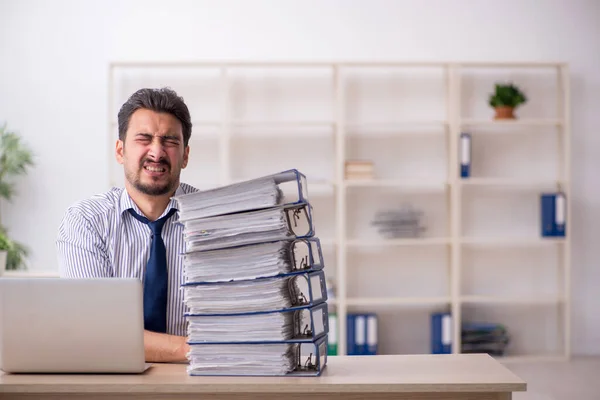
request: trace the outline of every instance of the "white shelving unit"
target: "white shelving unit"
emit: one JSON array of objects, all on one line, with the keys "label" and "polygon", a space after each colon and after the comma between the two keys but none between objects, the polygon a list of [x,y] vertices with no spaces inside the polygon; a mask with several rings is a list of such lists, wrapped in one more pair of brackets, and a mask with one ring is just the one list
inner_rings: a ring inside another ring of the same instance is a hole
[{"label": "white shelving unit", "polygon": [[[568,66],[562,63],[400,63],[190,62],[156,63],[116,62],[109,66],[109,123],[110,185],[123,185],[122,172],[112,156],[117,133],[116,114],[126,97],[142,86],[170,86],[186,99],[194,121],[189,165],[181,179],[204,189],[295,167],[307,175],[318,237],[322,240],[327,274],[335,283],[335,298],[328,302],[339,318],[339,337],[346,337],[346,315],[356,309],[377,312],[380,318],[379,353],[429,353],[429,314],[436,310],[450,310],[453,317],[453,338],[459,338],[462,321],[479,320],[504,323],[512,337],[505,361],[564,359],[570,357],[570,218],[565,239],[541,238],[539,229],[539,194],[544,191],[561,189],[567,196],[567,217],[570,213],[570,127]],[[406,203],[424,210],[428,230],[419,238],[383,239],[370,224],[376,212]],[[518,120],[496,121],[486,101],[495,81],[511,80],[528,92],[529,102],[517,110]],[[345,161],[352,159],[369,159],[375,163],[376,179],[367,181],[345,180]],[[458,161],[460,132],[471,132],[473,145],[472,178],[460,178]],[[461,352],[459,340],[453,340],[453,353]],[[339,352],[346,353],[345,339],[338,342]]]}]

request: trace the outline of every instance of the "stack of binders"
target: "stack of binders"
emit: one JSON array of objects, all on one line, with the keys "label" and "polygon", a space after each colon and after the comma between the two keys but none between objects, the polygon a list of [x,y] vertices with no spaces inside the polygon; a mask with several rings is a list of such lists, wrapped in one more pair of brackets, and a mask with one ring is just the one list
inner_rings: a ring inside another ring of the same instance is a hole
[{"label": "stack of binders", "polygon": [[183,224],[186,249],[184,256],[184,301],[187,307],[187,340],[190,345],[188,375],[272,376],[320,375],[327,363],[328,313],[324,266],[320,242],[315,235],[310,204],[307,199],[306,177],[296,169],[210,190],[176,197],[180,212],[179,223]]}]

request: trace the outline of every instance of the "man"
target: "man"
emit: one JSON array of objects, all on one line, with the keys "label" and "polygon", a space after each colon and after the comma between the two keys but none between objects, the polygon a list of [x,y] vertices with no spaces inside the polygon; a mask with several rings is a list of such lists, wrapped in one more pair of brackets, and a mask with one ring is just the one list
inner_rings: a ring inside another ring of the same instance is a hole
[{"label": "man", "polygon": [[178,219],[177,204],[171,196],[195,192],[195,188],[180,182],[180,172],[188,163],[190,138],[192,126],[189,111],[182,98],[170,89],[141,89],[132,95],[121,108],[118,115],[119,138],[116,143],[116,160],[123,165],[126,180],[124,188],[113,188],[107,192],[76,203],[68,208],[60,225],[57,242],[60,276],[72,278],[105,277],[136,277],[144,281],[144,338],[145,354],[147,362],[164,362],[185,361],[189,347],[185,342],[186,331],[182,293],[179,287],[182,282],[182,253],[185,249],[181,225],[173,223]]}]

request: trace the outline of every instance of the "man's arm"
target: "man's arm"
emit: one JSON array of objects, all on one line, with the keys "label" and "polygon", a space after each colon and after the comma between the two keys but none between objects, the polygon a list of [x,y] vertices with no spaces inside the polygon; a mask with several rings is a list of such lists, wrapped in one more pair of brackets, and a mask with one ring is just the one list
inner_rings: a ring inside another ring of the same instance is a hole
[{"label": "man's arm", "polygon": [[107,252],[102,238],[89,220],[76,209],[71,208],[67,210],[59,227],[57,242],[56,242],[58,257],[59,271],[61,277],[72,278],[99,278],[112,276],[112,270]]},{"label": "man's arm", "polygon": [[[91,222],[76,209],[68,209],[60,225],[58,234],[57,247],[60,276],[64,278],[89,278],[112,277],[112,270],[104,241]],[[158,333],[144,330],[144,339],[145,357],[147,362],[173,362],[186,361],[186,354],[189,348],[184,337]]]},{"label": "man's arm", "polygon": [[147,362],[182,362],[187,361],[186,355],[189,350],[189,346],[186,342],[186,337],[153,332],[146,330],[144,332],[144,337],[145,357]]}]

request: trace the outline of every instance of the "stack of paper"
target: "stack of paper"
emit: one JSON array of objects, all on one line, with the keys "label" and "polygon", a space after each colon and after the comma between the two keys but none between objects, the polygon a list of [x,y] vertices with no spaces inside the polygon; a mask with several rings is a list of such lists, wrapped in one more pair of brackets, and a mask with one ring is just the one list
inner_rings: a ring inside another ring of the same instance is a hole
[{"label": "stack of paper", "polygon": [[327,294],[320,241],[315,235],[310,204],[307,199],[305,176],[296,170],[291,170],[207,191],[175,197],[181,210],[179,222],[183,224],[185,241],[183,294],[187,309],[188,341],[190,345],[188,374],[193,375],[319,375],[326,365],[328,325]]}]

